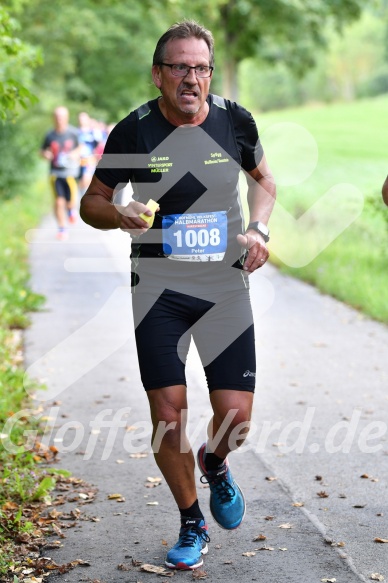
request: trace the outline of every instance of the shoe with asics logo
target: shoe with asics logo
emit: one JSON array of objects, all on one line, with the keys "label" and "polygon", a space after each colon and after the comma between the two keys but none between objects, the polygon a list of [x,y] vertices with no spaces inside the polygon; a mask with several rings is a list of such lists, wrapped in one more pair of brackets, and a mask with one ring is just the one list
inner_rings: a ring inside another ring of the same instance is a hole
[{"label": "shoe with asics logo", "polygon": [[178,542],[168,551],[165,563],[167,567],[174,569],[187,570],[192,570],[200,567],[203,563],[202,555],[208,552],[207,543],[211,541],[207,533],[208,527],[203,519],[187,518],[182,520]]},{"label": "shoe with asics logo", "polygon": [[210,498],[210,509],[214,519],[221,527],[230,530],[237,528],[241,523],[245,515],[246,506],[244,497],[240,488],[232,476],[227,458],[224,464],[215,470],[208,471],[205,466],[206,448],[206,442],[199,449],[197,458],[199,468],[202,474],[201,483],[208,483],[211,491]]}]

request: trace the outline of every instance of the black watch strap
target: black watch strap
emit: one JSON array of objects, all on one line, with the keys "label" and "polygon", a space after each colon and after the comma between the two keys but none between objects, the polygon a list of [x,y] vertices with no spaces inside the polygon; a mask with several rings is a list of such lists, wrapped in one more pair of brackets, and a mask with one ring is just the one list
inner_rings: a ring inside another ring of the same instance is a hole
[{"label": "black watch strap", "polygon": [[247,230],[251,229],[254,230],[260,234],[263,238],[265,242],[268,242],[270,238],[269,235],[270,233],[268,228],[265,224],[260,222],[261,221],[255,221],[257,222],[252,222],[248,224]]}]

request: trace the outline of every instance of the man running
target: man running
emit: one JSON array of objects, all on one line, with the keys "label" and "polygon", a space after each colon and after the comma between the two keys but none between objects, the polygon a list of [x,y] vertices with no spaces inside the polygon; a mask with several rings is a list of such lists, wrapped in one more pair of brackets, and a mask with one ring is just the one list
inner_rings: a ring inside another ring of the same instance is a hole
[{"label": "man running", "polygon": [[63,240],[67,238],[66,224],[66,220],[73,224],[76,220],[75,209],[77,202],[77,194],[78,190],[77,179],[79,175],[80,165],[80,149],[77,129],[69,125],[69,110],[65,107],[61,106],[54,109],[54,129],[47,133],[42,145],[41,154],[46,160],[50,161],[50,181],[55,199],[54,208],[54,212],[58,225],[57,239]]},{"label": "man running", "polygon": [[[194,473],[194,456],[185,433],[187,417],[187,398],[185,364],[191,337],[195,341],[206,375],[213,415],[208,431],[208,440],[199,449],[196,459],[203,478],[210,486],[210,509],[216,522],[225,529],[237,529],[245,516],[245,499],[231,472],[227,456],[242,444],[249,430],[256,374],[254,334],[247,276],[265,263],[269,255],[266,244],[269,238],[267,224],[275,201],[275,186],[258,138],[256,125],[250,113],[235,103],[209,93],[214,65],[214,46],[212,34],[194,21],[186,21],[174,25],[159,39],[153,58],[152,79],[162,95],[140,107],[116,125],[109,137],[102,157],[89,188],[81,202],[81,217],[87,223],[98,229],[119,228],[132,234],[132,274],[133,308],[138,357],[142,380],[149,402],[154,431],[152,444],[156,461],[174,497],[180,513],[181,525],[177,542],[167,553],[166,566],[177,569],[194,569],[200,566],[210,540],[206,520],[198,502]],[[249,225],[245,230],[238,189],[239,174],[242,167],[248,180]],[[129,182],[133,185],[133,200],[125,207],[114,204],[114,195]],[[150,198],[157,201],[156,207],[146,207]]]}]

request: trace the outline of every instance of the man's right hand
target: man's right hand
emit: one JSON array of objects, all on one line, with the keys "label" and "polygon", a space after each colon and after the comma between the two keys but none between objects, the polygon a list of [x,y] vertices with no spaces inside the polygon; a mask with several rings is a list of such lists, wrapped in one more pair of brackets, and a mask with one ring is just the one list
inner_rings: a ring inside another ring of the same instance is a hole
[{"label": "man's right hand", "polygon": [[154,214],[145,204],[135,201],[131,201],[127,206],[119,205],[114,205],[119,214],[119,228],[124,231],[129,233],[133,236],[139,236],[145,233],[151,226],[139,216],[142,213],[150,217]]},{"label": "man's right hand", "polygon": [[52,151],[48,149],[44,149],[46,150],[41,150],[41,156],[45,159],[49,161],[52,161],[54,157],[54,155]]},{"label": "man's right hand", "polygon": [[94,175],[90,184],[85,194],[81,199],[80,210],[80,216],[84,222],[95,228],[104,230],[115,229],[119,228],[124,231],[129,233],[133,236],[139,236],[145,233],[149,229],[150,225],[139,216],[142,212],[147,216],[152,216],[153,212],[144,204],[137,201],[132,201],[126,206],[114,203],[114,189],[109,187],[103,183]]}]

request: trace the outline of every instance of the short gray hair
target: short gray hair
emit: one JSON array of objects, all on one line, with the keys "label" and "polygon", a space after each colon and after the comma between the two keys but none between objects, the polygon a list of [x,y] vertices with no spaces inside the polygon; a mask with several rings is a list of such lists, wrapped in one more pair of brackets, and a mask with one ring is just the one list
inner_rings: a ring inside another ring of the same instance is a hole
[{"label": "short gray hair", "polygon": [[153,57],[153,65],[159,65],[164,61],[165,49],[168,42],[172,40],[194,38],[201,39],[205,41],[209,49],[209,65],[214,67],[214,39],[212,33],[194,20],[188,20],[186,21],[178,22],[171,26],[162,36],[157,43]]}]

